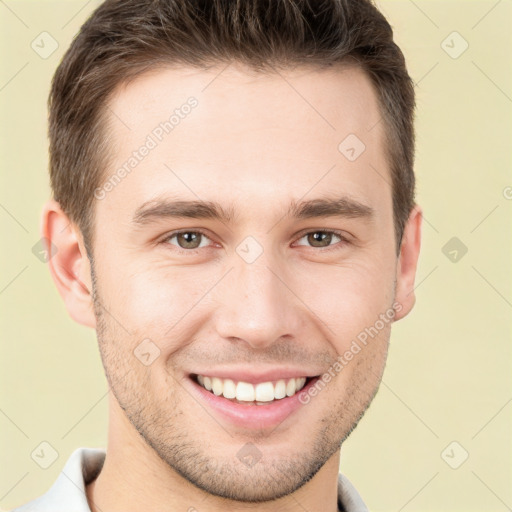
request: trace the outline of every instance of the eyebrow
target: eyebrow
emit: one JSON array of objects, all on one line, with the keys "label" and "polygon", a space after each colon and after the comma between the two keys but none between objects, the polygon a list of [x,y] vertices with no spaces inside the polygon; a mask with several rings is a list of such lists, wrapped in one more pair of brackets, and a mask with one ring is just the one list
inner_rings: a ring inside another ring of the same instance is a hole
[{"label": "eyebrow", "polygon": [[[173,200],[161,198],[145,202],[136,211],[133,216],[132,223],[138,225],[145,225],[162,219],[171,218],[209,219],[218,220],[227,224],[231,223],[235,217],[235,213],[233,207],[226,209],[218,203],[209,201],[195,200]],[[357,218],[372,220],[375,214],[375,209],[352,198],[345,196],[338,198],[321,198],[305,201],[292,200],[287,211],[283,218],[287,216],[298,219],[306,219],[326,217]]]}]

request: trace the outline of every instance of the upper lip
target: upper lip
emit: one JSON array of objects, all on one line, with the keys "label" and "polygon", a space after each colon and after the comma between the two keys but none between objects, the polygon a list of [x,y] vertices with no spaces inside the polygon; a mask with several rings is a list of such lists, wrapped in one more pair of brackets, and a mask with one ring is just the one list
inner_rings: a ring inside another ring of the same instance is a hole
[{"label": "upper lip", "polygon": [[254,371],[254,369],[245,368],[208,369],[208,370],[192,372],[190,375],[201,375],[211,377],[216,377],[222,379],[230,379],[236,382],[245,382],[255,384],[271,381],[285,380],[293,378],[307,377],[315,377],[321,374],[321,372],[314,372],[302,369],[286,367],[287,368],[274,368],[258,371]]}]

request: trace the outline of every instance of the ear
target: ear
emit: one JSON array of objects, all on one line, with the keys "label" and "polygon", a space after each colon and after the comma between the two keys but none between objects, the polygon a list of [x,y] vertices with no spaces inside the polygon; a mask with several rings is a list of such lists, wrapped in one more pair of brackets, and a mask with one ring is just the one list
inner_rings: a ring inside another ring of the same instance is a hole
[{"label": "ear", "polygon": [[92,298],[92,288],[90,264],[83,241],[81,233],[77,227],[72,223],[56,201],[50,200],[44,205],[41,217],[40,232],[46,243],[48,252],[47,259],[51,275],[70,315],[76,322],[89,327],[96,328],[96,322]]},{"label": "ear", "polygon": [[399,320],[407,315],[412,309],[415,303],[414,283],[416,274],[418,259],[420,251],[421,239],[422,209],[416,204],[409,216],[408,220],[405,226],[401,246],[400,254],[397,265],[395,300],[402,306],[395,309],[395,314],[394,321]]}]

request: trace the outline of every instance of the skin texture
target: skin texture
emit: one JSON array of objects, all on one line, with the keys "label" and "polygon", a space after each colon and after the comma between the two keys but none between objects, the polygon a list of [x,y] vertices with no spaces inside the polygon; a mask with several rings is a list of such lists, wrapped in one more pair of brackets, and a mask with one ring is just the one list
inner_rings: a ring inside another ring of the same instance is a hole
[{"label": "skin texture", "polygon": [[[256,74],[233,64],[207,70],[172,68],[149,72],[117,90],[109,103],[112,158],[104,178],[108,179],[173,111],[193,96],[199,103],[125,178],[95,203],[94,268],[87,257],[81,234],[53,200],[44,205],[41,230],[59,249],[49,262],[52,276],[71,316],[79,323],[95,328],[109,386],[109,440],[105,464],[98,478],[86,489],[92,511],[160,510],[245,511],[337,510],[337,482],[341,444],[367,409],[377,391],[385,364],[391,328],[391,321],[314,398],[273,429],[239,429],[191,396],[188,373],[208,373],[209,368],[246,368],[253,371],[277,367],[297,367],[309,374],[323,374],[349,349],[353,340],[395,304],[395,321],[406,316],[414,305],[414,281],[420,248],[421,208],[415,207],[406,226],[400,256],[396,256],[389,168],[385,158],[383,131],[376,96],[368,78],[357,68],[319,70],[300,68],[276,74]],[[212,219],[164,218],[138,226],[131,222],[136,209],[159,196],[179,200],[216,201],[233,214],[229,222]],[[347,196],[374,209],[373,217],[320,217],[300,219],[285,215],[291,201],[334,198]],[[357,134],[367,148],[355,161],[349,161],[337,148],[348,134]],[[180,248],[174,230],[203,230],[206,236],[196,250]],[[138,345],[148,337],[161,354],[147,367],[133,355]],[[236,249],[248,237],[254,237],[263,252],[253,263],[246,262]],[[236,457],[246,443],[254,443],[262,457],[250,468]],[[324,247],[307,234],[320,229],[341,231],[347,242],[333,235]]]}]

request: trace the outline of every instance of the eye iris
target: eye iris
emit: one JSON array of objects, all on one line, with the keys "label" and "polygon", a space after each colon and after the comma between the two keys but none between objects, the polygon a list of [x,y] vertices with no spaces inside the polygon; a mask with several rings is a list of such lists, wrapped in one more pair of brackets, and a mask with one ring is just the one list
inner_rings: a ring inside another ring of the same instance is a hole
[{"label": "eye iris", "polygon": [[201,234],[192,232],[187,232],[183,233],[179,233],[177,236],[178,243],[182,248],[191,249],[197,248],[200,244]]},{"label": "eye iris", "polygon": [[308,241],[312,246],[317,247],[322,247],[329,246],[331,242],[332,238],[332,234],[323,232],[317,232],[308,234]]}]

